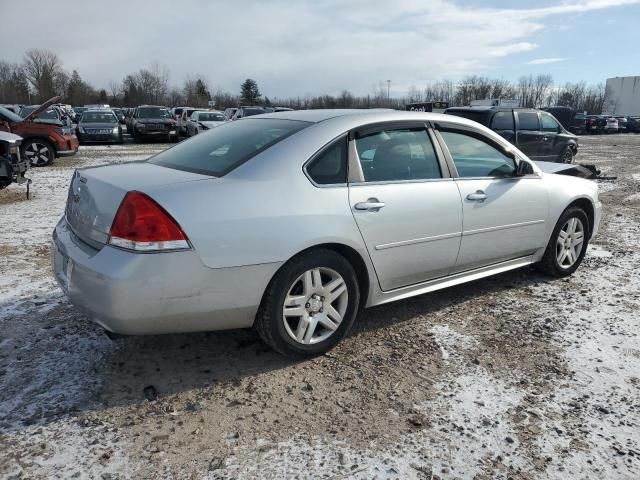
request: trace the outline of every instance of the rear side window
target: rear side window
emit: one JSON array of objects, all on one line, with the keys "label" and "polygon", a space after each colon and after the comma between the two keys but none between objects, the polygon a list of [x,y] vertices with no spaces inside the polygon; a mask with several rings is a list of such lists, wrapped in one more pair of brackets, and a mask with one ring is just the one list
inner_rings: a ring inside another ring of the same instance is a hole
[{"label": "rear side window", "polygon": [[436,154],[426,130],[401,129],[403,130],[382,131],[356,139],[356,146],[365,181],[370,182],[431,179],[442,178]]},{"label": "rear side window", "polygon": [[203,134],[198,135],[190,140],[179,144],[151,158],[149,163],[186,171],[219,177],[224,175],[249,159],[295,133],[312,124],[300,121],[273,119],[248,119],[241,121],[226,123]]},{"label": "rear side window", "polygon": [[519,130],[532,130],[536,131],[540,130],[538,115],[536,112],[518,112],[518,126]]},{"label": "rear side window", "polygon": [[506,112],[496,112],[492,119],[490,128],[493,130],[514,130],[514,122],[513,113],[510,111]]},{"label": "rear side window", "polygon": [[310,178],[317,184],[322,185],[346,183],[347,169],[347,141],[346,137],[342,137],[334,142],[324,149],[311,161],[306,170]]}]

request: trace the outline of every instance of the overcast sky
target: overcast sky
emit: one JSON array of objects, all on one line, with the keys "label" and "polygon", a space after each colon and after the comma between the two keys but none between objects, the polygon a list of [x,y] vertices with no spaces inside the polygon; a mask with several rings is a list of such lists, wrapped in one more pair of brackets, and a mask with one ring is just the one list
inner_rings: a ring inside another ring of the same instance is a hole
[{"label": "overcast sky", "polygon": [[271,98],[324,93],[336,94],[345,88],[357,94],[372,93],[373,86],[390,78],[392,95],[404,95],[410,85],[420,86],[445,77],[456,81],[468,73],[514,80],[524,74],[552,73],[556,84],[572,81],[602,82],[607,77],[640,74],[640,0],[522,0],[517,2],[506,0],[262,0],[209,1],[201,0],[110,1],[64,0],[0,0],[0,18],[4,19],[0,35],[0,59],[19,62],[27,48],[47,48],[59,54],[67,70],[77,69],[83,78],[98,88],[107,88],[110,82],[157,61],[169,68],[171,84],[180,84],[190,74],[203,74],[213,89],[220,88],[236,93],[245,77],[256,78],[262,92]]}]

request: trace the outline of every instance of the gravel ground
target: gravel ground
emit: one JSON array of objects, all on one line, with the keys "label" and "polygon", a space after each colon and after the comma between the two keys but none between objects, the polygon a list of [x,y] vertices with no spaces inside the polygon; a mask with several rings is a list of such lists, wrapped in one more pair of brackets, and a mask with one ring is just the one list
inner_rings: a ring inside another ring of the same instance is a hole
[{"label": "gravel ground", "polygon": [[591,244],[582,267],[570,279],[554,280],[524,269],[362,312],[353,334],[329,354],[306,362],[292,362],[266,349],[250,330],[137,338],[113,342],[68,303],[50,276],[49,235],[62,212],[73,168],[142,159],[168,146],[163,144],[82,147],[78,155],[33,172],[32,199],[24,199],[24,189],[12,185],[0,194],[0,478],[182,478],[233,479],[268,478],[491,479],[640,478],[640,210],[640,135],[582,137],[578,162],[593,163],[617,180],[600,182],[604,214],[600,233]]}]

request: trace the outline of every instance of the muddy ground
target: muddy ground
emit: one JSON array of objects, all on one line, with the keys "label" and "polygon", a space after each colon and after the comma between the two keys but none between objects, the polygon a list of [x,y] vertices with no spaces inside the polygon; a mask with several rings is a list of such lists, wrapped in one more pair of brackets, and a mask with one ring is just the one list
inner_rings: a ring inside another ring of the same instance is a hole
[{"label": "muddy ground", "polygon": [[68,303],[49,272],[49,235],[62,212],[71,173],[78,167],[141,159],[167,147],[163,144],[83,147],[77,156],[33,171],[32,199],[24,199],[24,189],[14,185],[0,194],[0,478],[186,478],[190,479],[307,478],[489,479],[640,478],[640,135],[583,136],[577,162],[595,163],[605,174],[619,178],[600,182],[604,214],[601,227],[576,275],[564,280],[550,279],[531,269],[524,269],[362,312],[353,334],[329,354],[304,362],[292,362],[268,350],[250,330],[134,338],[113,342]]}]

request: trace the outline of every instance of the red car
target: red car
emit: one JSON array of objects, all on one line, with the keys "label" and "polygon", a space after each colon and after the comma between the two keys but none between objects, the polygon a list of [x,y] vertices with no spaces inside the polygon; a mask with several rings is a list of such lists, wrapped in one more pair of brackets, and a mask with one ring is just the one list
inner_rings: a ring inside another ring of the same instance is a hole
[{"label": "red car", "polygon": [[74,155],[78,149],[79,143],[73,129],[56,120],[37,119],[38,115],[55,103],[60,101],[62,97],[56,96],[41,105],[28,115],[24,119],[5,108],[0,107],[0,130],[16,134],[23,138],[22,147],[22,154],[30,161],[32,166],[45,166],[51,163],[54,158]]}]

